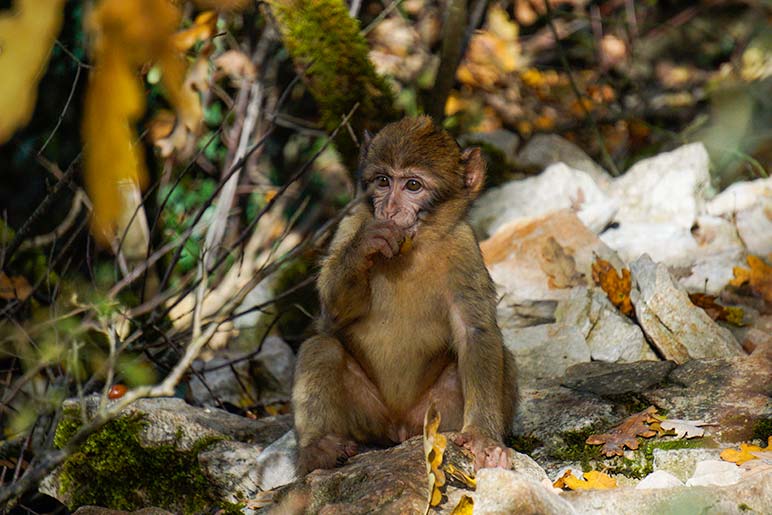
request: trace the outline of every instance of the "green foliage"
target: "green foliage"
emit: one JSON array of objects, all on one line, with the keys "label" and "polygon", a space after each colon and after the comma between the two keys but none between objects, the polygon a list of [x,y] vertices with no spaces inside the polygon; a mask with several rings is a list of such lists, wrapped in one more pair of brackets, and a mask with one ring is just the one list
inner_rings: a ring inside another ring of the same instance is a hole
[{"label": "green foliage", "polygon": [[[80,449],[66,460],[61,469],[60,480],[60,492],[70,498],[70,508],[86,505],[98,505],[114,509],[135,510],[149,506],[157,506],[177,512],[200,513],[218,505],[228,505],[213,495],[210,483],[203,473],[197,459],[198,453],[219,439],[203,438],[191,451],[181,451],[171,444],[145,448],[140,445],[139,434],[146,423],[141,417],[125,416],[109,422],[100,430],[88,437]],[[54,443],[60,448],[80,426],[77,409],[64,414],[56,432]]]},{"label": "green foliage", "polygon": [[[210,197],[217,186],[215,179],[204,178],[192,180],[184,180],[175,186],[167,185],[160,189],[159,200],[167,199],[162,215],[162,222],[166,240],[171,241],[178,237],[188,229],[193,221],[193,215]],[[179,276],[193,269],[197,263],[204,240],[204,234],[193,234],[188,239],[175,269],[175,273]],[[202,217],[202,223],[214,214],[214,206],[209,206]]]},{"label": "green foliage", "polygon": [[[323,124],[328,131],[333,130],[356,103],[361,104],[350,122],[355,134],[362,134],[365,129],[373,130],[396,117],[393,105],[393,95],[385,80],[377,74],[368,58],[368,46],[364,37],[360,34],[358,21],[349,16],[347,4],[341,0],[297,0],[283,1],[271,0],[270,5],[282,32],[284,43],[297,67],[305,70],[304,78],[310,92],[318,104]],[[356,163],[357,153],[354,143],[345,130],[336,140],[339,151],[345,158],[349,167]]]}]

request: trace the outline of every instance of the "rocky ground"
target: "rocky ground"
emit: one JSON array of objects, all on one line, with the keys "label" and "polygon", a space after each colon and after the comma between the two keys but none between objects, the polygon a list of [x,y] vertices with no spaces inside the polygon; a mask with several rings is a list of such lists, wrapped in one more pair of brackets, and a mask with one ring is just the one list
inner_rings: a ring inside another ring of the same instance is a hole
[{"label": "rocky ground", "polygon": [[[476,474],[475,485],[449,477],[441,502],[430,510],[449,514],[465,495],[472,499],[475,513],[769,513],[772,509],[772,458],[769,451],[758,450],[743,464],[722,459],[722,452],[749,441],[764,448],[772,426],[772,273],[764,261],[772,252],[772,178],[739,183],[716,195],[711,189],[707,155],[701,144],[691,144],[637,163],[621,177],[613,178],[569,142],[554,137],[533,139],[519,154],[508,157],[544,169],[541,174],[492,188],[479,201],[471,216],[488,266],[501,294],[499,318],[507,346],[517,357],[521,398],[509,444],[518,451],[514,470],[486,469]],[[429,481],[420,436],[394,448],[363,453],[339,469],[315,472],[297,482],[293,474],[294,439],[287,414],[253,420],[214,408],[214,399],[239,405],[246,391],[266,402],[287,401],[294,355],[285,342],[271,337],[260,353],[227,366],[238,354],[223,352],[210,361],[195,364],[200,374],[191,380],[189,399],[142,400],[130,408],[123,419],[137,423],[110,423],[103,431],[107,437],[50,477],[40,490],[75,505],[98,504],[127,509],[153,505],[172,511],[195,511],[214,503],[248,503],[244,511],[277,509],[288,513],[304,510],[327,513],[426,512]],[[139,478],[132,478],[133,498],[93,494],[98,475],[108,471],[108,481],[152,472],[151,481],[172,470],[172,462],[185,467],[185,480],[202,486],[195,492],[156,492]],[[645,438],[634,432],[614,456],[605,457],[602,446],[585,443],[592,437],[624,436],[624,421],[654,406],[657,416],[640,427],[654,434]],[[576,478],[588,471],[601,471],[615,480],[615,489],[558,489],[551,485],[570,470]],[[468,456],[449,442],[443,463],[472,476]],[[60,430],[96,406],[95,398],[83,403],[70,400]],[[129,456],[134,468],[99,464],[100,456]],[[151,463],[158,448],[171,457],[159,465]],[[677,431],[658,431],[668,420]]]}]

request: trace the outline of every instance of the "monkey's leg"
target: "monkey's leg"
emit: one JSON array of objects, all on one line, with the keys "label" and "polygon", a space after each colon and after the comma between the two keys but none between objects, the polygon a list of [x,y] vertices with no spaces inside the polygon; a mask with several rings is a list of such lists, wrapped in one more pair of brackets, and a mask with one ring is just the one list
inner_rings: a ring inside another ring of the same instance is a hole
[{"label": "monkey's leg", "polygon": [[464,402],[458,370],[456,363],[449,363],[436,380],[420,398],[409,412],[402,418],[402,422],[397,427],[397,441],[404,441],[413,436],[421,434],[425,414],[429,406],[433,403],[441,416],[440,431],[459,431],[463,425]]},{"label": "monkey's leg", "polygon": [[388,412],[377,389],[359,365],[336,338],[328,336],[316,336],[304,342],[298,355],[292,396],[295,426],[298,438],[298,473],[302,475],[318,468],[331,468],[355,454],[357,441],[384,441],[384,434],[390,424]]}]

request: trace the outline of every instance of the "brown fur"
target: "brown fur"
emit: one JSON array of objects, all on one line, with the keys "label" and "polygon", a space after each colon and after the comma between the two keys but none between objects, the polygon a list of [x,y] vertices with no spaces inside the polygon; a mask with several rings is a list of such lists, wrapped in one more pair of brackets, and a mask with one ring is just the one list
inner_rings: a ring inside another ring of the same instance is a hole
[{"label": "brown fur", "polygon": [[504,347],[496,319],[496,294],[471,228],[464,219],[470,203],[481,190],[485,166],[478,151],[462,152],[446,132],[436,129],[427,117],[409,118],[386,127],[372,141],[364,156],[361,172],[365,185],[381,170],[410,170],[432,189],[432,203],[422,207],[412,250],[403,255],[365,259],[361,250],[373,233],[374,216],[372,206],[361,206],[341,222],[319,276],[318,285],[323,311],[318,335],[304,343],[299,354],[293,396],[299,448],[299,473],[304,473],[319,467],[329,467],[350,455],[351,444],[391,444],[420,433],[424,412],[433,401],[442,414],[442,429],[461,431],[476,442],[478,453],[500,441],[509,427],[516,398],[514,361]]}]

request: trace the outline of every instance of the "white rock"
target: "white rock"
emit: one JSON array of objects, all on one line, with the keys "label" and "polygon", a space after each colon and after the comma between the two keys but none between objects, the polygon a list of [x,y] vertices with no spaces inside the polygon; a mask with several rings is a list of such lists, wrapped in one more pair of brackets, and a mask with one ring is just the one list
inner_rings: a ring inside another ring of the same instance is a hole
[{"label": "white rock", "polygon": [[722,327],[712,320],[704,310],[693,305],[686,292],[676,285],[666,267],[661,264],[655,264],[647,254],[631,264],[631,270],[637,289],[633,289],[631,296],[639,323],[648,337],[666,358],[681,364],[691,358],[719,358],[746,355],[730,331]]},{"label": "white rock", "polygon": [[294,431],[290,431],[264,449],[254,464],[257,477],[257,483],[261,490],[265,491],[296,481],[296,464],[297,450],[296,439]]},{"label": "white rock", "polygon": [[638,489],[649,489],[668,488],[680,486],[684,484],[677,478],[668,472],[663,470],[659,470],[651,473],[641,480],[635,488]]},{"label": "white rock", "polygon": [[567,368],[577,363],[590,361],[591,357],[590,350],[581,332],[575,327],[558,324],[546,324],[537,326],[512,329],[502,328],[503,337],[506,347],[514,354],[518,367],[518,379],[523,381],[559,377],[563,376]]},{"label": "white rock", "polygon": [[762,256],[765,256],[772,251],[772,197],[767,197],[758,204],[750,208],[737,213],[736,220],[738,232],[750,253]]},{"label": "white rock", "polygon": [[575,513],[574,509],[557,494],[540,483],[532,480],[526,476],[515,471],[506,470],[499,468],[488,468],[480,470],[477,474],[477,487],[474,495],[474,515],[491,514],[518,513],[536,513],[546,515],[566,515]]},{"label": "white rock", "polygon": [[673,475],[678,479],[683,482],[690,478],[694,473],[697,463],[701,461],[719,459],[721,449],[707,449],[703,448],[689,449],[657,449],[655,448],[653,452],[653,466],[655,471],[665,471]]},{"label": "white rock", "polygon": [[687,486],[725,486],[735,484],[741,480],[741,470],[735,463],[718,460],[707,460],[698,462],[693,476],[685,482]]},{"label": "white rock", "polygon": [[482,234],[490,235],[509,222],[524,219],[535,218],[560,209],[575,208],[580,220],[596,233],[607,225],[618,208],[618,201],[612,199],[604,193],[587,173],[573,169],[562,163],[556,163],[548,167],[542,174],[522,180],[512,181],[488,191],[477,201],[471,212],[472,225]]},{"label": "white rock", "polygon": [[772,199],[772,178],[764,178],[751,181],[734,183],[717,195],[706,204],[705,208],[705,212],[711,215],[729,218],[736,213],[753,207],[758,204],[760,200],[767,199]]},{"label": "white rock", "polygon": [[657,262],[665,263],[669,266],[690,266],[699,247],[689,229],[673,223],[627,222],[621,224],[617,227],[608,229],[599,235],[604,243],[617,252],[622,260],[629,264],[644,254],[648,254]]},{"label": "white rock", "polygon": [[673,224],[686,230],[690,229],[704,202],[710,183],[708,155],[702,143],[693,143],[639,162],[632,167],[623,175],[614,181],[611,188],[612,196],[619,201],[619,209],[614,219],[622,225],[629,223]]}]

